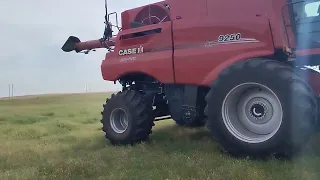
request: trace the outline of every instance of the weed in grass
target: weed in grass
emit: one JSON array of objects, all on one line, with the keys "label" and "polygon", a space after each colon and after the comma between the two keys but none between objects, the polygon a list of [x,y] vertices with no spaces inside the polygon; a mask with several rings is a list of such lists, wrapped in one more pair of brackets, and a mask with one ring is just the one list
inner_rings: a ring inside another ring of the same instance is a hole
[{"label": "weed in grass", "polygon": [[53,112],[45,112],[47,113],[43,113],[42,116],[52,117],[56,114]]},{"label": "weed in grass", "polygon": [[5,117],[0,117],[0,122],[3,122],[7,120]]},{"label": "weed in grass", "polygon": [[48,121],[48,117],[44,117],[30,116],[26,116],[16,115],[12,117],[9,117],[7,120],[7,121],[12,124],[21,125],[34,124],[38,122]]},{"label": "weed in grass", "polygon": [[78,129],[77,125],[76,125],[69,123],[58,122],[56,123],[55,124],[54,130],[57,132],[71,132],[72,130],[76,130]]},{"label": "weed in grass", "polygon": [[79,112],[79,114],[84,115],[88,114],[87,110],[85,109],[81,109]]},{"label": "weed in grass", "polygon": [[98,118],[94,117],[90,117],[92,118],[87,118],[82,121],[81,122],[81,123],[86,124],[93,124],[99,122],[100,122]]},{"label": "weed in grass", "polygon": [[76,116],[75,114],[71,113],[69,113],[68,116],[70,118],[72,118]]}]

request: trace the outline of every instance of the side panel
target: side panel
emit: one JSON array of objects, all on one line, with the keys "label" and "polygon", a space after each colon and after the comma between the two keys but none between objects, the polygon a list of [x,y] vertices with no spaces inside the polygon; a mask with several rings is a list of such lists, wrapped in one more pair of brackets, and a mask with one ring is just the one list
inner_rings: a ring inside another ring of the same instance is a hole
[{"label": "side panel", "polygon": [[[130,73],[143,73],[151,76],[164,83],[173,83],[174,79],[172,57],[173,56],[172,43],[172,21],[156,24],[121,31],[117,36],[115,52],[110,53],[102,63],[101,67],[102,75],[105,80],[115,81],[121,76]],[[156,31],[156,33],[145,35],[141,36],[141,32],[152,29]],[[138,35],[135,33],[139,33],[140,37],[132,37]]]},{"label": "side panel", "polygon": [[287,0],[271,0],[265,1],[263,0],[264,5],[262,7],[264,11],[264,14],[268,17],[270,21],[272,34],[273,36],[274,44],[275,48],[280,49],[284,49],[289,46],[288,42],[288,38],[286,35],[285,24],[287,24],[283,21],[288,17],[287,14],[289,13],[285,6]]},{"label": "side panel", "polygon": [[254,15],[250,16],[237,18],[230,16],[227,18],[214,18],[188,19],[174,20],[173,24],[174,53],[174,62],[176,82],[186,84],[209,85],[223,69],[235,62],[255,57],[271,55],[274,53],[274,47],[268,19],[262,16],[258,17]]}]

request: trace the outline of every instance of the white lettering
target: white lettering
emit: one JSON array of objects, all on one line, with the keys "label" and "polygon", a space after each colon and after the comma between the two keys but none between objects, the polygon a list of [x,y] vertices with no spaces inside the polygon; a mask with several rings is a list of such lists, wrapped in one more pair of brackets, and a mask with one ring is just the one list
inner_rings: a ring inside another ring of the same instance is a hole
[{"label": "white lettering", "polygon": [[135,48],[133,49],[132,50],[132,54],[137,54],[137,49]]},{"label": "white lettering", "polygon": [[119,50],[118,54],[121,56],[122,54],[123,56],[123,50]]},{"label": "white lettering", "polygon": [[136,57],[123,57],[125,58],[121,58],[120,61],[121,62],[125,62],[132,61],[136,60]]},{"label": "white lettering", "polygon": [[132,48],[119,50],[118,55],[121,56],[127,55],[138,54],[143,53],[143,47],[141,46],[137,48]]},{"label": "white lettering", "polygon": [[138,53],[143,53],[143,47],[141,45],[138,49]]}]

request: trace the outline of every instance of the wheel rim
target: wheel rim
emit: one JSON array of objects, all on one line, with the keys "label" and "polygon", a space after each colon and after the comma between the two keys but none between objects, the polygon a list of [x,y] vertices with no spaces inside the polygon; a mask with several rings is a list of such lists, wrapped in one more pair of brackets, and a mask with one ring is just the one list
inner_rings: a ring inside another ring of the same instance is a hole
[{"label": "wheel rim", "polygon": [[272,90],[261,84],[257,83],[244,83],[237,86],[230,91],[227,95],[223,102],[222,107],[222,115],[223,121],[225,125],[231,134],[238,139],[245,142],[252,143],[260,143],[265,141],[269,139],[274,136],[279,129],[281,125],[282,121],[283,113],[280,101],[276,94]]},{"label": "wheel rim", "polygon": [[112,129],[117,133],[122,133],[126,131],[128,127],[128,117],[126,113],[123,109],[119,108],[112,110],[110,117],[110,124]]}]

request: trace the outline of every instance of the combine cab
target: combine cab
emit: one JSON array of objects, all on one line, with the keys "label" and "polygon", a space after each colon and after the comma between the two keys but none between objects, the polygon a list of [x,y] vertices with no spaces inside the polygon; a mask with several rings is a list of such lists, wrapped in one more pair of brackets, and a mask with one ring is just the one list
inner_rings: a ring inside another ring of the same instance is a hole
[{"label": "combine cab", "polygon": [[290,2],[282,8],[283,24],[284,22],[286,38],[289,49],[293,52],[294,56],[298,58],[300,64],[315,65],[319,65],[320,43],[320,15],[319,17],[320,8],[319,7],[320,1],[307,1],[291,0],[287,0]]},{"label": "combine cab", "polygon": [[[117,13],[106,14],[106,24],[103,38],[82,43],[77,37],[71,36],[62,48],[66,52],[74,51],[87,53],[94,48],[106,48],[108,51],[101,65],[102,76],[104,80],[118,82],[123,86],[122,91],[112,95],[103,106],[101,123],[107,139],[113,144],[134,144],[148,139],[155,121],[172,118],[178,125],[189,127],[206,126],[224,150],[234,155],[260,156],[279,155],[291,156],[300,150],[319,126],[319,117],[318,102],[320,91],[320,77],[318,72],[306,67],[319,65],[320,45],[319,33],[320,27],[319,16],[305,17],[306,7],[311,5],[318,6],[317,1],[255,0],[240,1],[228,0],[198,0],[195,4],[194,0],[167,0],[121,12],[121,27],[118,26]],[[110,15],[115,15],[116,23],[112,25],[110,21]],[[115,29],[120,32],[114,34]]]}]

